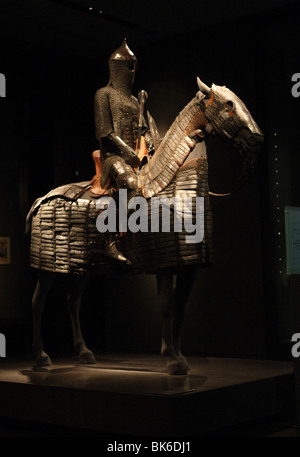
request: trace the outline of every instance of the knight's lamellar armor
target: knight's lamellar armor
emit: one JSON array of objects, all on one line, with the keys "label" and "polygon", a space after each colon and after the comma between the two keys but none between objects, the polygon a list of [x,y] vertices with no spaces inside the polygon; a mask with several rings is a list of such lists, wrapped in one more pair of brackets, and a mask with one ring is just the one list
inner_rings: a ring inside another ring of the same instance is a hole
[{"label": "knight's lamellar armor", "polygon": [[130,148],[135,149],[138,130],[139,105],[137,99],[132,96],[128,96],[112,87],[108,86],[97,90],[95,97],[95,113],[96,137],[100,144],[103,160],[113,154],[119,154],[119,147],[109,135],[113,133],[124,141]]}]

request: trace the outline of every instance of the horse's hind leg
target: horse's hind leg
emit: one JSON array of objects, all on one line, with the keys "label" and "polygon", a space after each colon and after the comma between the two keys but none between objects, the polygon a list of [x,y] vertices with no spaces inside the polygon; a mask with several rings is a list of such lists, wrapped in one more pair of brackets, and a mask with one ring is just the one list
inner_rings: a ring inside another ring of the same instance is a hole
[{"label": "horse's hind leg", "polygon": [[177,356],[174,345],[173,330],[173,320],[172,318],[174,305],[173,290],[173,275],[167,272],[161,271],[157,273],[157,287],[159,304],[162,321],[162,341],[161,352],[162,356],[166,358],[167,362],[167,368],[168,374],[175,375],[185,375],[187,372],[187,367]]},{"label": "horse's hind leg", "polygon": [[55,273],[43,270],[38,270],[38,279],[36,287],[33,295],[32,302],[33,328],[33,338],[32,347],[34,354],[35,358],[35,362],[37,366],[42,366],[51,365],[51,361],[48,355],[44,352],[43,347],[41,335],[42,315],[43,311],[46,301],[48,293],[55,279],[56,275]]},{"label": "horse's hind leg", "polygon": [[89,280],[87,276],[79,276],[75,275],[70,277],[69,285],[68,306],[69,311],[71,319],[73,334],[74,343],[74,347],[75,351],[79,353],[79,359],[80,363],[97,363],[93,354],[86,346],[82,335],[80,323],[80,316],[79,316],[81,301],[83,294],[87,286]]}]

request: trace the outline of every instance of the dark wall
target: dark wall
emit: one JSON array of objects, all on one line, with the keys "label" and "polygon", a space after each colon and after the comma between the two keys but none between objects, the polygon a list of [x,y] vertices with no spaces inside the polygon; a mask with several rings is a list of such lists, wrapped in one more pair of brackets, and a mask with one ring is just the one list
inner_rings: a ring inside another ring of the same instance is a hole
[{"label": "dark wall", "polygon": [[[246,184],[229,198],[221,201],[213,197],[215,263],[212,268],[200,271],[189,305],[184,331],[183,344],[186,352],[225,355],[253,356],[278,355],[280,342],[289,337],[292,316],[288,299],[288,282],[282,267],[278,265],[275,185],[273,164],[275,145],[282,149],[280,168],[283,175],[280,197],[281,211],[285,203],[299,205],[298,154],[299,137],[297,127],[299,104],[290,94],[290,74],[299,71],[293,63],[298,53],[296,44],[299,31],[294,10],[283,9],[266,15],[253,16],[208,28],[202,27],[193,33],[138,48],[129,43],[140,61],[134,92],[145,89],[149,95],[147,106],[163,134],[179,112],[197,91],[196,75],[207,84],[226,85],[243,100],[264,132],[266,141],[257,165]],[[69,182],[89,180],[94,173],[91,153],[97,146],[94,136],[93,111],[94,90],[107,83],[108,74],[106,60],[112,49],[95,61],[62,54],[33,45],[1,37],[0,70],[7,77],[7,97],[0,100],[1,137],[0,142],[1,163],[0,170],[0,236],[10,236],[12,244],[12,264],[0,266],[0,324],[11,327],[11,346],[20,347],[20,332],[12,330],[26,325],[26,344],[29,349],[30,301],[36,275],[28,266],[28,240],[24,236],[24,222],[26,214],[34,200],[56,186]],[[93,280],[85,295],[82,311],[85,334],[95,348],[122,351],[160,351],[160,323],[154,276],[143,275],[124,279],[114,277],[104,284],[100,277]],[[209,174],[210,188],[214,193],[237,189],[241,158],[230,146],[214,138],[208,145]],[[63,306],[64,284],[61,279],[51,295],[45,322],[61,340],[60,345],[48,330],[48,345],[58,351],[70,350],[70,326]],[[284,261],[284,241],[279,255]]]}]

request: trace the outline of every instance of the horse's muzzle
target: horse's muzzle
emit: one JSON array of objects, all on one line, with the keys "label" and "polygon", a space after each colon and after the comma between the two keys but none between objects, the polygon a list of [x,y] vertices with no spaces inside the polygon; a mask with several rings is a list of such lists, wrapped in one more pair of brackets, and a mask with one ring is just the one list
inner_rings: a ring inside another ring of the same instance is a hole
[{"label": "horse's muzzle", "polygon": [[246,129],[242,129],[234,139],[233,141],[234,145],[238,147],[238,148],[242,147],[244,148],[249,152],[254,153],[258,153],[262,146],[264,139],[263,135],[255,134],[253,134],[250,130]]}]

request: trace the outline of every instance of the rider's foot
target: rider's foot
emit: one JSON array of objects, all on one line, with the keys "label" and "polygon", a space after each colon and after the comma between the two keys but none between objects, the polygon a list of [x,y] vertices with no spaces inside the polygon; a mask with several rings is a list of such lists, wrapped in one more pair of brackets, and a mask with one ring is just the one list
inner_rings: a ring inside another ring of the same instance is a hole
[{"label": "rider's foot", "polygon": [[105,255],[123,264],[131,265],[131,261],[128,259],[121,253],[119,251],[117,248],[115,239],[107,239],[105,243],[104,255]]}]

